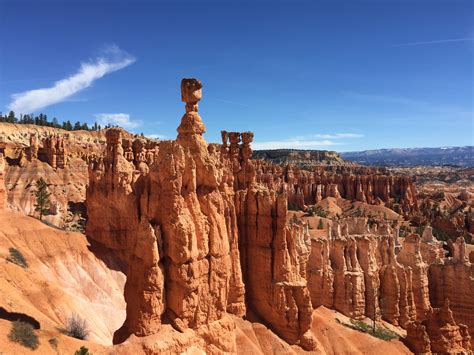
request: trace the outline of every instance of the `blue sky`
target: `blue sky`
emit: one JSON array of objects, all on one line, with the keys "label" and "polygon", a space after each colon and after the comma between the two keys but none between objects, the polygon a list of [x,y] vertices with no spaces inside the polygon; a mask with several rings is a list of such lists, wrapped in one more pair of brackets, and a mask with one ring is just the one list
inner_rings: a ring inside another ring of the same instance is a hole
[{"label": "blue sky", "polygon": [[254,131],[256,148],[294,148],[345,151],[399,147],[474,145],[473,96],[474,10],[472,1],[381,0],[377,1],[153,1],[10,1],[0,0],[0,111],[41,112],[61,120],[121,123],[134,132],[174,139],[185,106],[180,101],[179,85],[182,77],[197,77],[203,81],[203,99],[200,104],[200,113],[207,127],[206,140],[219,142],[220,130]]}]

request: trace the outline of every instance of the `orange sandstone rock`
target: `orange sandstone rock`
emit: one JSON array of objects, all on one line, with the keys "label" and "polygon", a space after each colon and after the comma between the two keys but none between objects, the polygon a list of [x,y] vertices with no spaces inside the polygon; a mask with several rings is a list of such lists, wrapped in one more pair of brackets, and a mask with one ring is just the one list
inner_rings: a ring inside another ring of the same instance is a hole
[{"label": "orange sandstone rock", "polygon": [[309,350],[316,345],[309,332],[312,309],[306,281],[306,262],[309,255],[306,226],[286,224],[287,202],[285,194],[275,194],[262,185],[256,185],[250,145],[254,134],[233,132],[229,134],[231,142],[229,149],[224,145],[219,149],[205,141],[202,135],[206,129],[197,111],[203,85],[196,79],[182,79],[182,98],[186,105],[186,113],[181,120],[176,141],[164,141],[154,148],[153,159],[142,159],[148,155],[140,142],[125,142],[122,129],[109,129],[106,134],[107,146],[104,158],[93,159],[89,168],[90,180],[87,192],[87,203],[89,218],[86,232],[89,237],[118,254],[126,267],[125,299],[127,303],[127,317],[121,328],[115,333],[114,342],[121,343],[131,335],[144,336],[157,333],[165,323],[171,323],[176,330],[183,331],[189,328],[198,330],[214,325],[213,337],[223,342],[221,351],[233,351],[229,338],[232,332],[220,326],[229,312],[243,317],[247,307],[260,316],[274,331],[292,344],[298,343]]}]

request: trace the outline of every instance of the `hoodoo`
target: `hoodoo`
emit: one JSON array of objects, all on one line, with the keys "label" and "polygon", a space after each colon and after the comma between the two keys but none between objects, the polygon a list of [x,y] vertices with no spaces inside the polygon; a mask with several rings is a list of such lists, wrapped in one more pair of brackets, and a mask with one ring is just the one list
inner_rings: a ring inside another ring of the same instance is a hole
[{"label": "hoodoo", "polygon": [[[224,143],[220,148],[203,140],[205,127],[198,113],[198,102],[202,96],[202,83],[196,79],[183,79],[181,85],[182,100],[186,103],[186,112],[181,121],[176,141],[163,141],[151,151],[143,147],[140,152],[133,151],[134,159],[125,158],[123,146],[130,145],[123,137],[121,129],[112,128],[106,132],[107,145],[105,158],[91,161],[87,201],[89,217],[86,233],[89,238],[119,255],[126,267],[125,299],[127,304],[127,319],[114,336],[114,343],[121,343],[132,334],[144,336],[158,332],[163,323],[171,323],[176,330],[195,329],[208,329],[208,336],[213,338],[222,351],[235,351],[233,342],[223,340],[230,338],[233,325],[227,314],[242,316],[251,312],[287,341],[311,350],[316,344],[310,333],[312,306],[305,276],[308,253],[306,228],[299,224],[286,224],[287,198],[285,193],[276,193],[256,182],[251,153],[252,133],[222,132]],[[149,163],[139,158],[136,154],[147,156],[153,153]],[[230,147],[226,144],[230,136]],[[136,139],[131,146],[138,144]]]}]

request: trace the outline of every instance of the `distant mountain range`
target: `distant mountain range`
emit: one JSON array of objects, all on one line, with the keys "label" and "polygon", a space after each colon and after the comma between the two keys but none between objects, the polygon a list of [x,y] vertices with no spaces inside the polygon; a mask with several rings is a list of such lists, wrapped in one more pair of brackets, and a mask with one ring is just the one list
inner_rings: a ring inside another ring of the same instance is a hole
[{"label": "distant mountain range", "polygon": [[439,166],[440,165],[450,165],[468,167],[474,167],[474,146],[465,146],[461,147],[422,148],[413,148],[399,149],[401,148],[388,149],[370,150],[355,152],[344,152],[339,154],[346,160],[349,160],[363,165],[384,166],[398,166],[402,165],[406,166],[421,165]]}]

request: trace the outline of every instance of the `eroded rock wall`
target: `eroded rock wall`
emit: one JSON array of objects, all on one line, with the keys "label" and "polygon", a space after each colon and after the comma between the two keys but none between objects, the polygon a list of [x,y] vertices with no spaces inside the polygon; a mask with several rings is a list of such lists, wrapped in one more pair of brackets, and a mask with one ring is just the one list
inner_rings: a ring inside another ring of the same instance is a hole
[{"label": "eroded rock wall", "polygon": [[[471,265],[467,257],[464,239],[460,238],[453,246],[452,257],[445,258],[440,242],[434,240],[429,227],[422,237],[416,234],[408,235],[400,244],[397,231],[385,225],[370,229],[365,218],[334,222],[328,238],[324,237],[311,239],[311,252],[307,266],[310,293],[313,307],[324,306],[333,308],[352,318],[360,318],[383,319],[408,330],[406,342],[415,352],[454,353],[471,350],[469,330],[472,323],[472,295],[474,284]],[[451,302],[451,307],[445,303]]]},{"label": "eroded rock wall", "polygon": [[326,197],[337,197],[364,202],[371,204],[385,204],[392,208],[396,203],[404,213],[411,214],[419,211],[414,183],[410,176],[391,176],[375,170],[373,174],[367,175],[359,175],[357,169],[346,168],[343,173],[336,173],[328,172],[323,168],[315,168],[311,171],[300,169],[290,165],[284,167],[267,163],[259,160],[256,164],[256,179],[275,191],[287,191],[289,203],[303,210],[306,205],[313,205]]},{"label": "eroded rock wall", "polygon": [[[414,285],[418,288],[418,280],[413,278],[412,269],[404,265],[397,260],[395,253],[395,237],[388,228],[379,228],[380,234],[370,234],[367,225],[361,228],[362,224],[367,223],[366,219],[360,219],[341,224],[334,223],[330,238],[312,238],[311,243],[312,248],[307,271],[313,308],[322,305],[333,308],[348,316],[361,319],[366,317],[379,319],[381,318],[395,325],[404,325],[416,315],[415,299],[413,293]],[[348,234],[356,231],[361,234]]]},{"label": "eroded rock wall", "polygon": [[453,253],[452,257],[444,259],[437,263],[431,264],[429,268],[429,283],[431,304],[435,307],[442,307],[446,299],[450,300],[450,305],[455,321],[467,325],[470,330],[474,329],[474,296],[474,266],[467,257],[466,246],[464,239],[460,236],[453,245]]},{"label": "eroded rock wall", "polygon": [[450,354],[471,354],[471,338],[468,331],[468,327],[462,324],[456,323],[453,317],[453,313],[450,308],[449,302],[447,299],[441,307],[431,309],[423,321],[413,321],[408,324],[407,329],[407,335],[405,342],[413,352],[417,354],[421,353]]}]

